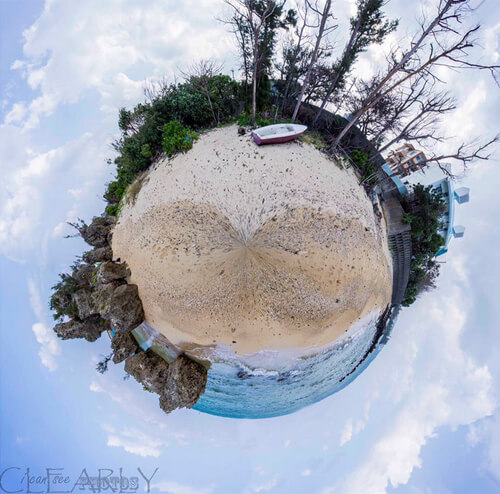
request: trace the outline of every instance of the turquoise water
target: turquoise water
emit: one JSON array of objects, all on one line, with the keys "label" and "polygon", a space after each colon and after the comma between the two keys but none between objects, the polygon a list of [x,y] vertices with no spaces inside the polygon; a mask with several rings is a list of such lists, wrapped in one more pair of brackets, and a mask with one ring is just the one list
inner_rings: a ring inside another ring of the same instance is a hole
[{"label": "turquoise water", "polygon": [[271,369],[259,366],[251,366],[237,360],[222,362],[214,362],[209,370],[206,390],[194,407],[197,410],[216,415],[237,418],[265,418],[288,414],[321,400],[345,387],[366,367],[368,359],[361,363],[372,343],[376,332],[376,320],[370,322],[364,329],[340,343],[312,355],[292,359]]},{"label": "turquoise water", "polygon": [[[357,377],[373,360],[387,340],[397,317],[397,310],[390,319],[381,338],[377,331],[377,323],[379,316],[378,310],[357,323],[339,340],[328,346],[304,355],[293,355],[293,351],[265,351],[241,357],[221,347],[206,355],[211,361],[205,392],[193,408],[206,413],[220,416],[236,418],[266,418],[288,414],[319,401],[345,387]],[[133,332],[144,350],[150,348],[168,361],[177,356],[167,340],[150,326],[144,323]]]}]

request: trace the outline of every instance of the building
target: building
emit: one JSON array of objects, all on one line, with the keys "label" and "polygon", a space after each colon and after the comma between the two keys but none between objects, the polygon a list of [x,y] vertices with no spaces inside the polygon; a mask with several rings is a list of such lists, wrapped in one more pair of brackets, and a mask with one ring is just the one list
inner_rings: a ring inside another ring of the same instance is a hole
[{"label": "building", "polygon": [[460,238],[464,237],[465,227],[461,225],[454,225],[455,205],[455,200],[459,205],[469,201],[469,188],[465,187],[461,187],[455,190],[453,186],[453,182],[447,177],[431,184],[431,185],[444,200],[445,210],[440,219],[440,234],[445,240],[444,246],[436,253],[436,257],[446,253],[448,250],[448,245],[452,237]]},{"label": "building", "polygon": [[386,162],[394,173],[400,176],[406,176],[416,171],[420,170],[426,161],[426,156],[422,151],[416,150],[414,146],[409,143],[405,143],[404,145],[388,154]]}]

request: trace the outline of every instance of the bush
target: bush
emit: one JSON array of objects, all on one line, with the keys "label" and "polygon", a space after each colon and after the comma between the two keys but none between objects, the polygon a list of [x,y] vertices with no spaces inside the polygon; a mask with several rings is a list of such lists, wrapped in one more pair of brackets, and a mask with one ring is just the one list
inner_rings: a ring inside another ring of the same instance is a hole
[{"label": "bush", "polygon": [[[251,114],[246,112],[242,112],[238,117],[237,122],[239,126],[252,126],[252,119]],[[256,117],[255,127],[261,127],[269,125],[273,123],[271,119],[265,118],[260,115],[257,112]]]},{"label": "bush", "polygon": [[[133,183],[138,174],[148,169],[151,164],[164,149],[169,155],[177,151],[184,152],[191,147],[196,135],[191,129],[200,129],[215,126],[233,119],[239,106],[239,97],[240,85],[227,76],[218,74],[212,76],[190,77],[187,83],[164,85],[149,93],[150,102],[137,104],[131,111],[121,107],[119,114],[119,126],[122,136],[112,144],[118,155],[114,161],[116,168],[116,178],[108,184],[104,197],[109,204],[105,211],[116,216],[119,212],[118,205],[124,196],[128,187]],[[179,133],[184,133],[180,142],[175,136]],[[178,122],[169,126],[165,133],[165,126],[174,121]],[[184,132],[180,131],[179,125],[185,128]]]},{"label": "bush", "polygon": [[369,156],[367,153],[359,149],[353,149],[350,154],[351,160],[353,161],[357,168],[361,170],[364,166]]},{"label": "bush", "polygon": [[117,217],[120,209],[119,204],[108,204],[110,205],[106,206],[105,211],[106,214],[112,216]]},{"label": "bush", "polygon": [[191,149],[193,141],[198,138],[195,132],[184,126],[178,120],[173,120],[164,125],[163,129],[162,150],[169,156],[176,152],[185,152],[190,149]]}]

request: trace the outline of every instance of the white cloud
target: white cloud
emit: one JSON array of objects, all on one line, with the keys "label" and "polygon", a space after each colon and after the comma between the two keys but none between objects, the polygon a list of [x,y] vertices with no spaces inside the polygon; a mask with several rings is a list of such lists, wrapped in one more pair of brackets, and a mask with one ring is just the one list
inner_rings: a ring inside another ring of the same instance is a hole
[{"label": "white cloud", "polygon": [[49,371],[53,371],[57,369],[56,357],[61,354],[61,349],[58,341],[53,332],[42,323],[38,322],[32,325],[32,330],[38,343],[40,344],[39,356],[43,365],[49,369]]},{"label": "white cloud", "polygon": [[[398,371],[391,383],[385,382],[388,396],[398,408],[382,429],[358,465],[340,484],[325,488],[325,492],[362,492],[368,494],[385,493],[388,485],[395,487],[408,482],[414,469],[422,466],[420,452],[428,440],[435,435],[438,427],[447,426],[453,428],[492,414],[495,404],[490,372],[487,367],[476,365],[460,346],[460,338],[466,319],[467,297],[455,287],[449,295],[439,296],[433,293],[418,302],[412,310],[412,318],[404,321],[411,326],[410,338],[414,340],[415,351],[408,337],[399,339],[404,346],[398,350],[411,357],[405,363],[413,369],[407,373],[395,358],[391,363]],[[341,437],[345,442],[351,437],[354,427],[349,420],[344,427]],[[402,382],[405,389],[403,393],[398,389]],[[397,335],[391,342],[398,341]],[[420,319],[414,317],[419,313]]]},{"label": "white cloud", "polygon": [[469,443],[473,446],[481,445],[485,447],[486,454],[484,460],[483,469],[491,473],[500,483],[500,421],[498,417],[498,411],[497,409],[494,416],[483,419],[471,425],[467,437]]},{"label": "white cloud", "polygon": [[[40,359],[43,365],[49,369],[49,371],[53,371],[57,369],[57,363],[56,359],[61,353],[61,349],[60,344],[52,330],[48,328],[43,322],[38,321],[32,325],[32,330],[37,341],[40,345],[39,354]],[[28,280],[28,286],[31,305],[37,319],[42,320],[45,316],[45,312],[42,305],[39,292],[34,281],[31,279]]]},{"label": "white cloud", "polygon": [[[353,424],[353,421],[350,417],[346,422],[343,428],[340,433],[340,438],[339,442],[340,446],[344,445],[348,442],[357,434],[364,429],[366,424],[363,420],[357,420],[355,424]],[[370,404],[370,402],[367,402],[366,407],[365,416],[368,416]]]},{"label": "white cloud", "polygon": [[345,424],[341,432],[339,444],[342,446],[352,439],[353,429],[352,419],[349,419]]},{"label": "white cloud", "polygon": [[4,123],[8,125],[11,124],[20,123],[24,119],[27,114],[28,110],[25,103],[21,101],[22,102],[15,103],[12,107],[10,111],[5,115]]},{"label": "white cloud", "polygon": [[270,479],[267,481],[258,483],[253,485],[249,487],[249,491],[248,489],[247,492],[252,493],[258,493],[271,491],[277,484],[278,476],[274,476],[274,477]]},{"label": "white cloud", "polygon": [[[13,126],[0,126],[0,157],[6,161],[0,186],[0,248],[3,254],[12,259],[20,261],[33,254],[33,250],[39,247],[44,236],[50,236],[56,225],[69,220],[75,220],[77,215],[90,204],[100,204],[99,194],[110,171],[105,162],[106,155],[110,152],[108,148],[109,137],[102,134],[85,134],[78,139],[67,142],[61,146],[42,152],[31,149],[29,137]],[[75,195],[71,191],[78,183],[80,192]],[[75,216],[69,217],[70,211]]]},{"label": "white cloud", "polygon": [[123,428],[118,432],[114,427],[107,424],[101,424],[101,426],[107,433],[107,446],[123,448],[126,452],[143,457],[159,457],[167,443],[163,441],[156,436],[152,436],[136,428]]},{"label": "white cloud", "polygon": [[76,103],[86,91],[96,90],[100,98],[100,108],[115,113],[119,106],[136,103],[141,99],[143,82],[147,79],[173,75],[177,66],[184,65],[186,60],[193,61],[203,58],[225,58],[233,48],[231,36],[214,18],[223,6],[217,0],[189,1],[184,2],[152,0],[146,9],[131,0],[110,0],[104,3],[97,0],[69,4],[61,0],[53,0],[31,27],[24,32],[24,59],[12,63],[12,70],[20,70],[32,89],[40,91],[40,95],[29,104],[29,115],[25,123],[27,128],[35,128],[43,116],[50,115],[60,103]]}]

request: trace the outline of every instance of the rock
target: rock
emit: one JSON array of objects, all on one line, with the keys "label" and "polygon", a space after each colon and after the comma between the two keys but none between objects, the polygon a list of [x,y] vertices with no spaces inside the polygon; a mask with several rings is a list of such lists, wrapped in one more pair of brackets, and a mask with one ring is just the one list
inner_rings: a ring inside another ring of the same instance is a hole
[{"label": "rock", "polygon": [[98,269],[97,277],[100,282],[105,284],[113,281],[122,280],[126,279],[131,274],[130,271],[125,263],[120,263],[108,261],[101,264]]},{"label": "rock", "polygon": [[82,259],[87,263],[91,264],[102,261],[107,261],[111,260],[113,255],[112,250],[110,246],[106,246],[104,247],[98,247],[91,250],[83,254]]},{"label": "rock", "polygon": [[102,284],[98,283],[95,287],[92,293],[93,302],[95,306],[103,318],[109,319],[110,315],[109,311],[110,309],[110,304],[112,295],[115,289],[123,283],[117,281],[112,283]]},{"label": "rock", "polygon": [[58,336],[62,339],[84,338],[88,341],[94,341],[98,339],[102,333],[104,331],[109,329],[109,323],[101,318],[100,316],[96,315],[97,316],[92,316],[82,321],[70,321],[56,324],[54,330]]},{"label": "rock", "polygon": [[95,247],[104,247],[108,246],[108,237],[114,225],[115,221],[112,216],[106,216],[102,217],[95,217],[89,225],[84,225],[79,228],[79,232],[86,243]]},{"label": "rock", "polygon": [[74,270],[72,275],[79,285],[83,287],[90,286],[91,282],[94,275],[94,266],[84,263],[82,263],[78,268]]},{"label": "rock", "polygon": [[169,365],[165,360],[150,350],[147,350],[128,357],[125,362],[125,372],[133,376],[137,381],[145,386],[151,391],[158,394],[162,393],[167,382],[167,373]]},{"label": "rock", "polygon": [[95,303],[92,294],[90,290],[86,289],[81,289],[76,292],[72,295],[73,301],[76,305],[79,318],[83,320],[91,316],[99,313],[98,308]]},{"label": "rock", "polygon": [[168,413],[175,409],[184,407],[191,408],[196,402],[205,389],[207,378],[207,370],[199,363],[181,354],[168,367],[166,386],[160,396],[159,402],[161,409]]},{"label": "rock", "polygon": [[135,338],[129,333],[115,333],[112,338],[111,343],[111,347],[113,351],[113,362],[117,364],[125,360],[134,353],[138,351],[139,347]]},{"label": "rock", "polygon": [[109,304],[101,314],[104,318],[110,320],[112,328],[116,331],[121,332],[125,332],[133,330],[143,322],[144,318],[142,303],[139,297],[137,285],[127,284],[123,284],[114,289],[110,299]]}]

